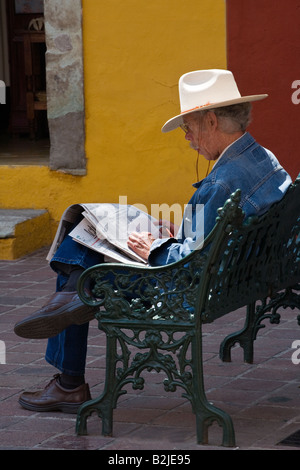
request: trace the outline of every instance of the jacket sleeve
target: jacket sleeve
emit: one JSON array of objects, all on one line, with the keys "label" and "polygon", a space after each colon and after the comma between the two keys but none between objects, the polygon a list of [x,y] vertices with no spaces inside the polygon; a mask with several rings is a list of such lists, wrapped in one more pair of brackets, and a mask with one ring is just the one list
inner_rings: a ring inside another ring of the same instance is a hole
[{"label": "jacket sleeve", "polygon": [[180,238],[170,238],[157,240],[152,244],[149,256],[148,261],[151,266],[158,266],[167,264],[178,261],[196,249],[201,249],[204,239],[214,227],[217,215],[217,210],[224,205],[226,200],[230,195],[230,189],[218,183],[212,184],[204,184],[198,188],[187,207],[191,204],[194,208],[197,205],[202,205],[204,217],[201,219],[202,223],[196,220],[196,211],[192,209],[192,234],[187,225],[187,208],[185,211],[183,222],[183,232]]}]

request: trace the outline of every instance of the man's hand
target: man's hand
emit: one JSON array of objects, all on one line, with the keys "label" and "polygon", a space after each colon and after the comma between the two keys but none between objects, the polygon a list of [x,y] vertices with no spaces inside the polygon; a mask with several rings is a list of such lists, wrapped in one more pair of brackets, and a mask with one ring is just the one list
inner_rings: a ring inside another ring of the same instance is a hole
[{"label": "man's hand", "polygon": [[159,226],[160,232],[160,238],[170,238],[175,236],[178,231],[179,227],[172,223],[172,222],[165,220],[160,220],[156,222],[153,224]]},{"label": "man's hand", "polygon": [[149,255],[150,249],[151,246],[155,239],[150,232],[140,232],[142,233],[133,232],[129,237],[127,244],[134,252],[144,259],[147,260]]}]

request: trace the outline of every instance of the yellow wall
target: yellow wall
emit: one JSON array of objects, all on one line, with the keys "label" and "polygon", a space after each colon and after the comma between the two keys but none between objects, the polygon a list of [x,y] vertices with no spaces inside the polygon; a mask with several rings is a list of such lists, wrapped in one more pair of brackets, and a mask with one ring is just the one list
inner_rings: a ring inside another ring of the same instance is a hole
[{"label": "yellow wall", "polygon": [[[180,0],[111,0],[105,1],[83,0],[84,67],[85,75],[86,135],[87,175],[83,177],[73,176],[51,171],[47,167],[31,166],[16,167],[0,166],[0,206],[8,208],[35,208],[48,209],[55,224],[67,206],[76,202],[118,202],[120,196],[127,196],[128,203],[144,203],[150,209],[150,205],[156,203],[185,204],[193,192],[192,183],[196,181],[195,165],[197,153],[190,149],[180,129],[164,135],[160,130],[165,121],[179,112],[177,83],[180,75],[188,71],[203,68],[226,68],[225,0],[191,0],[187,3]],[[201,168],[200,177],[206,176],[207,162],[203,160],[199,163]]]}]

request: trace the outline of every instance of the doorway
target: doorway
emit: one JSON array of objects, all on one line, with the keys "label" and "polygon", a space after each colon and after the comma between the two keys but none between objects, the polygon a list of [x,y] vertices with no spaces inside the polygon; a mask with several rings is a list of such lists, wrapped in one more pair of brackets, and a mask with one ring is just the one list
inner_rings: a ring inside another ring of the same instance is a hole
[{"label": "doorway", "polygon": [[[84,80],[82,20],[83,10],[82,0],[10,0],[0,0],[1,11],[5,11],[6,19],[9,65],[9,78],[7,90],[7,105],[0,105],[0,112],[7,111],[2,120],[2,135],[12,143],[17,146],[17,153],[0,154],[0,165],[12,160],[18,164],[27,164],[30,154],[32,159],[28,163],[46,164],[52,170],[83,177],[86,173]],[[5,142],[0,142],[0,152],[5,152]],[[34,106],[34,128],[32,128],[32,102]],[[44,16],[44,22],[41,29],[38,20]],[[44,90],[45,82],[47,86],[47,99],[46,104]],[[28,61],[28,49],[32,55],[32,62]],[[0,21],[4,21],[0,14]],[[33,44],[27,45],[32,40]]]},{"label": "doorway", "polygon": [[24,1],[20,0],[0,0],[0,16],[1,30],[0,47],[1,53],[0,78],[5,83],[6,95],[5,104],[0,106],[0,164],[43,164],[48,165],[49,161],[50,144],[47,114],[46,81],[46,68],[45,57],[46,51],[45,32],[43,16],[44,10],[43,0]]}]

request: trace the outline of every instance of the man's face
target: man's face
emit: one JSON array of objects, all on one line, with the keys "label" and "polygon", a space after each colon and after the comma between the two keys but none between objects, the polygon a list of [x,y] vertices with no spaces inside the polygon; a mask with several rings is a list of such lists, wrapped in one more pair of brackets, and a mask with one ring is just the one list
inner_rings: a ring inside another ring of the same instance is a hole
[{"label": "man's face", "polygon": [[203,118],[199,116],[195,117],[189,115],[184,118],[184,124],[182,127],[185,133],[185,137],[190,143],[190,147],[195,150],[199,152],[200,139],[202,131]]},{"label": "man's face", "polygon": [[196,114],[196,116],[192,114],[184,117],[184,124],[182,127],[185,133],[185,139],[190,142],[190,147],[195,150],[202,155],[208,160],[213,160],[218,156],[216,156],[213,133],[213,128],[210,124],[209,113],[202,115]]}]

